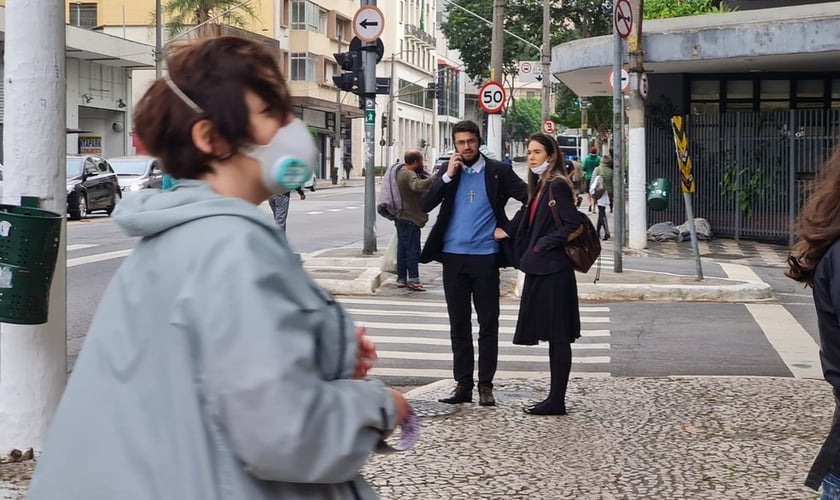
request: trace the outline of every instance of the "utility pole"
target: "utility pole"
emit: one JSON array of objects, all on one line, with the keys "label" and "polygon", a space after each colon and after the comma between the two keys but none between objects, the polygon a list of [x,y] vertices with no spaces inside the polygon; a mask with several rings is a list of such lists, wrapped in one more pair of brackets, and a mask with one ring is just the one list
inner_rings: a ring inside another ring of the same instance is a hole
[{"label": "utility pole", "polygon": [[644,72],[642,44],[642,21],[644,0],[630,0],[633,19],[631,34],[628,38],[630,87],[628,116],[629,120],[629,210],[629,231],[628,242],[631,249],[645,249],[647,242],[647,212],[645,194],[646,166],[645,145],[645,116],[644,101],[639,91],[639,85]]},{"label": "utility pole", "polygon": [[[505,15],[506,0],[494,0],[493,15],[493,21],[491,41],[491,57],[490,80],[502,84],[503,78],[504,19]],[[488,126],[486,143],[490,151],[495,154],[497,158],[502,158],[502,121],[501,114],[500,113],[489,114],[487,120]]]},{"label": "utility pole", "polygon": [[[362,84],[365,115],[365,183],[364,234],[363,255],[373,255],[377,249],[375,222],[376,214],[374,157],[375,153],[375,132],[376,72],[377,56],[374,50],[362,50]],[[376,0],[361,0],[362,7],[369,5],[376,7]],[[370,42],[363,42],[363,48],[373,47],[377,44]]]},{"label": "utility pole", "polygon": [[[342,113],[342,101],[341,90],[336,87],[336,104],[337,108],[335,124],[335,139],[333,153],[333,166],[338,169],[338,177],[342,179],[346,185],[347,173],[344,168],[343,155],[343,136],[342,132],[343,128]],[[342,47],[340,38],[337,42],[338,52],[340,52]]]},{"label": "utility pole", "polygon": [[162,38],[163,40],[161,17],[161,0],[156,0],[155,7],[155,76],[157,80],[162,77],[162,61],[163,57],[162,50]]},{"label": "utility pole", "polygon": [[550,119],[552,110],[551,93],[551,76],[550,69],[551,53],[550,40],[551,0],[543,0],[543,24],[541,57],[542,71],[542,107],[543,121]]},{"label": "utility pole", "polygon": [[[613,75],[613,161],[614,175],[613,179],[614,207],[614,243],[613,247],[614,271],[618,273],[623,272],[622,249],[624,245],[624,216],[626,212],[625,207],[624,172],[624,150],[623,146],[624,136],[623,97],[621,79],[623,56],[623,43],[618,31],[614,28],[613,38],[614,48]],[[581,103],[582,113],[584,109],[583,103]],[[617,8],[618,0],[614,0]]]},{"label": "utility pole", "polygon": [[[5,64],[5,100],[3,141],[6,145],[3,202],[19,206],[21,195],[37,197],[41,208],[61,214],[66,214],[66,121],[65,24],[64,3],[52,0],[32,0],[25,2],[6,2]],[[62,223],[62,235],[50,292],[48,323],[36,325],[22,325],[3,323],[0,327],[0,450],[40,448],[66,383],[66,225]]]}]

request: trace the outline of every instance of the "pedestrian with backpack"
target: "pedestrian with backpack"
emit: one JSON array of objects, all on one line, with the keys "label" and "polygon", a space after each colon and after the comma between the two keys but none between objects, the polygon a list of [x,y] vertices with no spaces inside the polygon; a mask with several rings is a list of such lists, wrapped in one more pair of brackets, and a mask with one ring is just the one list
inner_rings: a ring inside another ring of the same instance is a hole
[{"label": "pedestrian with backpack", "polygon": [[607,241],[610,237],[610,233],[607,219],[606,210],[610,205],[610,197],[603,176],[599,174],[595,176],[591,183],[590,192],[592,198],[597,205],[598,215],[596,229],[600,237],[601,228],[604,229],[603,241]]},{"label": "pedestrian with backpack", "polygon": [[404,163],[401,169],[397,172],[396,181],[401,202],[401,211],[394,221],[397,233],[397,286],[412,291],[427,291],[422,285],[419,277],[420,237],[421,229],[428,220],[428,214],[421,209],[421,195],[428,190],[435,178],[425,174],[423,166],[423,153],[418,150],[408,150],[404,156]]},{"label": "pedestrian with backpack", "polygon": [[497,229],[494,235],[498,241],[513,235],[519,268],[525,275],[517,323],[513,343],[519,345],[536,345],[541,341],[548,341],[551,379],[549,395],[543,401],[524,408],[524,413],[532,415],[566,415],[565,398],[572,361],[571,343],[580,337],[580,317],[574,264],[567,253],[566,247],[572,237],[580,232],[581,218],[586,216],[577,210],[572,182],[567,177],[564,156],[551,136],[539,133],[529,137],[527,154],[529,169],[527,177],[528,200],[508,225]]},{"label": "pedestrian with backpack", "polygon": [[592,147],[589,154],[584,159],[582,163],[582,168],[584,175],[584,189],[589,198],[589,213],[594,212],[594,209],[596,201],[589,194],[594,171],[600,164],[601,158],[598,154],[598,150],[596,147]]}]

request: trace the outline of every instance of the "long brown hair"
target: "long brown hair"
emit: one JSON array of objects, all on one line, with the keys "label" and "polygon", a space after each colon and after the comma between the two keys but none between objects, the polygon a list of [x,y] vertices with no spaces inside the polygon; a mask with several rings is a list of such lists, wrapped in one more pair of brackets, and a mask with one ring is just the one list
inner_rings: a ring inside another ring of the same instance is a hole
[{"label": "long brown hair", "polygon": [[[533,141],[540,143],[545,149],[548,156],[555,156],[554,161],[550,163],[546,177],[546,183],[550,182],[556,179],[562,179],[569,187],[572,194],[572,200],[576,203],[573,185],[566,173],[566,167],[565,154],[559,148],[554,138],[546,134],[540,133],[534,133],[528,139],[528,144]],[[527,176],[528,194],[529,200],[535,197],[538,189],[540,177],[532,172],[529,167]]]},{"label": "long brown hair", "polygon": [[815,191],[808,201],[797,221],[796,230],[797,238],[788,258],[789,269],[785,275],[808,286],[813,284],[815,270],[820,260],[834,242],[840,239],[840,146],[838,146],[831,157],[823,166],[817,178]]}]

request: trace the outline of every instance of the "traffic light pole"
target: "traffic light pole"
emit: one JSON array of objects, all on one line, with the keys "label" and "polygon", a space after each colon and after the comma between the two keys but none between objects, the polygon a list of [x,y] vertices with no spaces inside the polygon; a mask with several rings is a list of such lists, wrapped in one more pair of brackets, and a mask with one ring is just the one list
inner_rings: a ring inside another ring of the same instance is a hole
[{"label": "traffic light pole", "polygon": [[[362,84],[365,115],[365,185],[364,232],[363,255],[371,255],[377,251],[375,224],[376,211],[375,206],[375,141],[375,124],[376,112],[375,108],[376,86],[376,71],[377,55],[375,51],[367,48],[376,47],[375,43],[369,42],[363,44],[363,48],[367,49],[362,52]],[[376,6],[376,0],[361,0],[361,6],[369,5]]]}]

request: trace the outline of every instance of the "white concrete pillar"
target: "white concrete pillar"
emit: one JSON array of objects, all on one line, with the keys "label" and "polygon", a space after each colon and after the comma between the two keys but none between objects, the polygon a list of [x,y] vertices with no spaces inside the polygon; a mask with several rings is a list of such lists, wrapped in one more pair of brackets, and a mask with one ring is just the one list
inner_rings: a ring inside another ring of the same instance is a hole
[{"label": "white concrete pillar", "polygon": [[[646,173],[645,138],[644,121],[641,127],[630,127],[629,132],[629,166],[628,189],[629,199],[628,246],[633,249],[646,249],[647,240],[646,229],[647,231],[645,188]],[[631,114],[638,111],[630,110]]]},{"label": "white concrete pillar", "polygon": [[[3,198],[4,203],[19,205],[21,194],[41,197],[41,207],[62,214],[66,213],[65,136],[66,119],[65,26],[64,3],[51,0],[16,0],[6,5],[5,60],[5,107],[4,124],[5,164]],[[13,449],[40,448],[66,382],[66,225],[62,229],[62,242],[51,290],[48,323],[41,325],[25,325],[0,324],[0,453]]]}]

